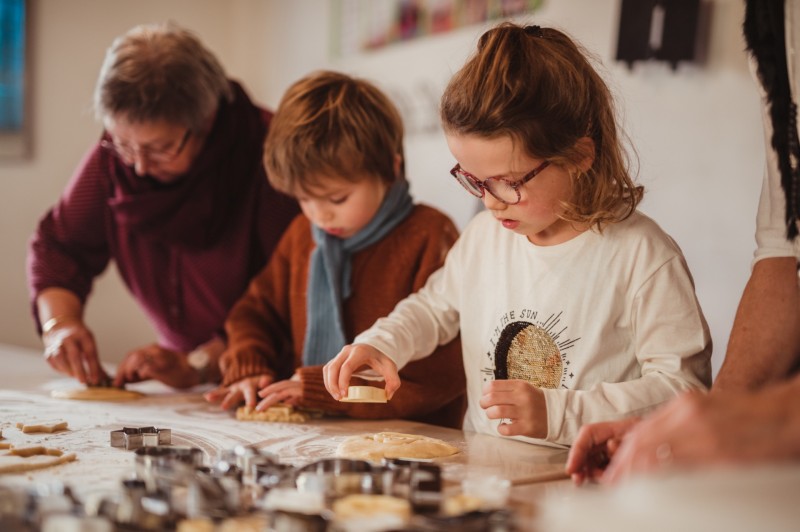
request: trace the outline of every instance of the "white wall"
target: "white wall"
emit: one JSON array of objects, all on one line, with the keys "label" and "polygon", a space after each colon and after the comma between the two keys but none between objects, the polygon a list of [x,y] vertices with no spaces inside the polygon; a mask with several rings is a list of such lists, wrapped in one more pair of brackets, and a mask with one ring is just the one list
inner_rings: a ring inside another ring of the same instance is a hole
[{"label": "white wall", "polygon": [[[416,197],[443,208],[462,226],[478,206],[446,174],[453,163],[439,129],[429,130],[435,122],[435,101],[447,80],[472,51],[483,27],[472,27],[340,60],[329,56],[329,2],[324,0],[237,0],[230,2],[207,0],[149,0],[133,2],[35,0],[34,57],[35,158],[28,163],[0,165],[6,191],[0,202],[0,233],[5,250],[0,260],[0,282],[5,303],[0,311],[0,342],[37,346],[28,314],[24,274],[25,245],[39,215],[54,201],[78,158],[100,130],[88,111],[91,92],[104,49],[115,35],[138,23],[171,18],[197,32],[220,57],[233,75],[244,81],[256,99],[274,107],[289,83],[313,69],[334,68],[369,78],[388,91],[406,112],[408,171]],[[683,65],[675,72],[663,65],[638,65],[632,70],[613,61],[620,0],[546,0],[543,8],[528,20],[565,29],[593,51],[605,65],[604,75],[617,95],[621,118],[639,154],[640,180],[648,189],[642,209],[658,220],[683,248],[695,277],[697,292],[711,327],[715,344],[714,367],[719,368],[739,296],[747,278],[753,246],[754,220],[762,170],[763,152],[757,90],[748,72],[740,28],[744,3],[738,0],[713,0],[708,60],[703,66]],[[100,281],[87,315],[98,336],[105,356],[116,360],[130,347],[151,340],[149,328],[113,274]]]},{"label": "white wall", "polygon": [[[4,299],[0,311],[0,342],[28,346],[39,346],[30,315],[24,268],[27,242],[40,216],[57,198],[82,154],[99,135],[100,128],[91,111],[92,92],[105,51],[115,37],[135,25],[172,19],[197,32],[234,75],[240,75],[238,57],[243,54],[236,48],[233,8],[251,3],[238,0],[234,3],[211,0],[140,0],[136,2],[93,0],[31,0],[31,90],[26,93],[32,98],[33,118],[33,158],[25,161],[0,161],[0,171],[3,193],[0,197],[0,241],[3,250],[0,256],[0,292]],[[109,360],[119,360],[127,349],[153,340],[154,334],[112,269],[97,284],[88,309],[87,318],[98,339],[102,355]]]}]

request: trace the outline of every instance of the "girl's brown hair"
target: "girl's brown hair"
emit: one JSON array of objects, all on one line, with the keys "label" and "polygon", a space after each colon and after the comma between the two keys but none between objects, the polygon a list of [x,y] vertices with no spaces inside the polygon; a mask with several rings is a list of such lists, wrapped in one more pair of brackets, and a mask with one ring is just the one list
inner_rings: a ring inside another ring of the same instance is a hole
[{"label": "girl's brown hair", "polygon": [[[402,165],[403,149],[403,123],[398,111],[385,94],[369,82],[331,71],[319,71],[297,81],[285,93],[271,123],[265,146],[265,164],[270,181],[276,189],[291,195],[319,184],[319,178],[330,176],[356,181],[366,174],[390,183],[404,178]],[[398,155],[401,159],[400,172],[396,171]]]},{"label": "girl's brown hair", "polygon": [[[523,27],[508,21],[484,33],[479,41],[477,52],[449,82],[441,100],[441,118],[445,132],[453,134],[471,134],[489,138],[508,136],[531,156],[545,159],[568,169],[573,177],[573,199],[564,205],[563,219],[596,227],[600,231],[604,224],[623,220],[633,213],[643,194],[643,187],[635,185],[629,173],[628,160],[618,134],[612,97],[607,86],[589,62],[587,53],[561,31],[537,26]],[[581,163],[593,156],[591,167],[581,170]],[[592,142],[578,142],[587,136]]]}]

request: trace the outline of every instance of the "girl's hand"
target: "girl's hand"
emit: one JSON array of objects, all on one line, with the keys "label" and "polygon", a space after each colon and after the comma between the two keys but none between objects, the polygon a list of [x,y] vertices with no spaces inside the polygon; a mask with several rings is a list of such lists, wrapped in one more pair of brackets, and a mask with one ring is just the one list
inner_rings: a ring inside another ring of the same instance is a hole
[{"label": "girl's hand", "polygon": [[641,420],[637,416],[621,420],[591,424],[582,426],[572,446],[566,464],[566,471],[572,478],[576,485],[582,485],[586,480],[598,481],[617,451],[626,434]]},{"label": "girl's hand", "polygon": [[56,325],[50,329],[42,336],[45,359],[55,370],[76,378],[83,384],[94,385],[99,385],[109,382],[110,378],[100,364],[93,335],[81,319],[77,318]]},{"label": "girl's hand", "polygon": [[327,389],[334,399],[339,400],[347,395],[349,383],[353,373],[365,367],[370,367],[382,376],[385,382],[386,399],[390,399],[401,384],[396,365],[391,359],[373,347],[365,344],[352,344],[344,347],[338,355],[324,366],[323,371],[324,382]]},{"label": "girl's hand", "polygon": [[297,374],[289,380],[278,381],[267,386],[257,393],[262,399],[255,408],[258,412],[280,403],[297,406],[302,399],[302,385]]},{"label": "girl's hand", "polygon": [[136,349],[128,353],[120,364],[113,382],[114,386],[121,387],[125,384],[152,379],[157,380],[171,387],[182,389],[189,388],[200,383],[200,378],[196,370],[188,364],[186,353],[170,350],[162,347],[157,344],[152,344]]},{"label": "girl's hand", "polygon": [[258,391],[267,387],[273,382],[272,376],[264,374],[264,375],[255,376],[242,379],[233,383],[228,386],[221,386],[203,395],[208,402],[215,403],[220,401],[220,406],[224,409],[229,409],[238,405],[243,401],[247,407],[255,408],[258,400]]},{"label": "girl's hand", "polygon": [[545,438],[547,434],[547,416],[546,405],[543,392],[524,380],[496,380],[484,384],[483,393],[479,405],[484,408],[489,419],[500,419],[505,420],[498,426],[498,433],[504,436],[524,436],[536,438]]}]

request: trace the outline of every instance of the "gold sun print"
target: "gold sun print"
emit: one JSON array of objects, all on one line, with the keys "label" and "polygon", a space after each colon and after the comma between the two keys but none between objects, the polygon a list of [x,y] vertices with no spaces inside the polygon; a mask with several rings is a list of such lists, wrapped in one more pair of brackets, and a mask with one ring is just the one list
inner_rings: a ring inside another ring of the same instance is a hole
[{"label": "gold sun print", "polygon": [[561,354],[558,346],[547,330],[534,324],[522,322],[515,322],[505,328],[498,343],[495,360],[497,364],[504,367],[498,368],[503,375],[497,375],[501,378],[526,380],[538,388],[557,388],[561,382],[563,371],[563,364]]}]

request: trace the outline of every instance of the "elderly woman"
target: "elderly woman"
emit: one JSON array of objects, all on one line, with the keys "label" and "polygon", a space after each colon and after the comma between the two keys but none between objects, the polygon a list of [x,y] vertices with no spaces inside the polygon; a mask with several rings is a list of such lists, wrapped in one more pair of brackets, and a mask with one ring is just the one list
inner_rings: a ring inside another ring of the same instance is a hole
[{"label": "elderly woman", "polygon": [[228,80],[218,60],[189,31],[170,25],[138,26],[116,40],[107,52],[94,95],[95,113],[105,126],[102,136],[83,159],[56,205],[43,216],[29,246],[28,272],[34,317],[43,340],[46,359],[53,368],[90,385],[112,384],[100,363],[95,340],[83,317],[85,304],[95,279],[113,259],[126,285],[149,318],[157,333],[157,342],[128,352],[118,368],[113,385],[154,378],[179,389],[218,379],[217,360],[224,347],[223,324],[226,314],[267,260],[289,222],[299,211],[294,201],[270,188],[262,162],[263,145],[271,114],[255,105],[238,83]]}]

